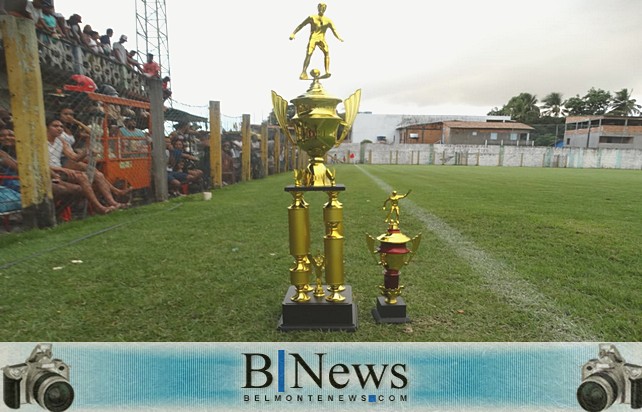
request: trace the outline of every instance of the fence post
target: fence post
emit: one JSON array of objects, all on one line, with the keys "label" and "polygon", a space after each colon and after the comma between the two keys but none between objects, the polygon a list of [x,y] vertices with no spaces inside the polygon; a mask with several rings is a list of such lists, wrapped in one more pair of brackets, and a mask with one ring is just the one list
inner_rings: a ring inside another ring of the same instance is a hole
[{"label": "fence post", "polygon": [[281,133],[280,128],[276,128],[278,129],[275,129],[274,142],[274,155],[273,153],[274,159],[274,173],[278,175],[281,171],[280,159],[281,151],[281,145],[280,147],[281,139]]},{"label": "fence post", "polygon": [[209,104],[210,130],[210,155],[211,185],[215,188],[220,188],[223,186],[222,175],[222,148],[221,125],[221,118],[220,101],[210,101]]},{"label": "fence post", "polygon": [[149,89],[151,124],[152,150],[152,173],[155,191],[154,193],[156,201],[163,201],[168,199],[167,164],[164,124],[164,111],[162,93],[162,82],[160,79],[150,78],[147,82]]},{"label": "fence post", "polygon": [[251,149],[252,151],[251,143],[250,114],[243,114],[242,119],[242,166],[241,181],[245,182],[251,180]]},{"label": "fence post", "polygon": [[46,131],[42,81],[35,27],[33,20],[6,15],[0,17],[0,29],[3,39],[11,107],[14,119],[14,130],[16,137],[16,149],[18,153],[18,173],[20,177],[23,221],[26,228],[55,226],[55,211],[52,192]]},{"label": "fence post", "polygon": [[269,134],[268,130],[267,121],[263,121],[261,128],[261,139],[260,144],[262,165],[263,169],[263,177],[267,177],[269,173],[268,156],[268,142]]}]

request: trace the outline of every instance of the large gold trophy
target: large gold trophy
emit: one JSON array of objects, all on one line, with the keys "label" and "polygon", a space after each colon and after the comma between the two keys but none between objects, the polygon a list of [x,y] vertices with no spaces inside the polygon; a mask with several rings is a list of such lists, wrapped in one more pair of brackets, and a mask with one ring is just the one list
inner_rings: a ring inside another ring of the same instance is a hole
[{"label": "large gold trophy", "polygon": [[[355,331],[357,324],[356,305],[353,301],[351,287],[345,283],[343,252],[344,248],[343,209],[338,199],[339,192],[345,191],[345,186],[335,183],[335,174],[326,167],[325,158],[328,151],[342,142],[347,136],[357,114],[362,91],[357,91],[344,101],[345,114],[343,118],[337,114],[337,105],[343,101],[331,95],[323,88],[320,79],[330,78],[329,65],[329,52],[324,33],[329,29],[340,40],[332,22],[324,15],[326,6],[319,3],[317,15],[309,16],[293,32],[290,39],[302,28],[309,24],[311,32],[303,68],[300,79],[309,80],[307,70],[313,51],[318,47],[324,53],[325,75],[317,69],[310,70],[312,81],[305,93],[291,100],[296,112],[292,120],[287,117],[288,102],[272,90],[272,99],[275,116],[284,133],[291,142],[308,155],[309,162],[306,168],[294,172],[294,184],[284,188],[294,198],[288,209],[289,239],[290,251],[295,260],[290,272],[291,285],[282,303],[282,314],[277,327],[282,330],[317,329]],[[309,204],[303,198],[306,192],[325,192],[329,198],[323,207],[325,234],[323,241],[324,253],[313,256],[310,252]],[[313,267],[318,275],[312,280]],[[325,285],[321,279],[325,273]]]},{"label": "large gold trophy", "polygon": [[[410,263],[420,244],[421,234],[411,238],[402,233],[399,227],[400,221],[400,214],[399,201],[407,196],[410,191],[403,195],[393,191],[384,202],[383,209],[389,204],[390,208],[385,221],[388,225],[388,231],[375,238],[366,233],[366,241],[369,249],[378,265],[384,266],[384,282],[379,287],[381,294],[377,299],[376,306],[372,311],[373,317],[377,323],[405,323],[411,321],[406,312],[406,303],[400,295],[404,286],[400,285],[399,278],[401,268]],[[411,250],[406,246],[411,243]]]}]

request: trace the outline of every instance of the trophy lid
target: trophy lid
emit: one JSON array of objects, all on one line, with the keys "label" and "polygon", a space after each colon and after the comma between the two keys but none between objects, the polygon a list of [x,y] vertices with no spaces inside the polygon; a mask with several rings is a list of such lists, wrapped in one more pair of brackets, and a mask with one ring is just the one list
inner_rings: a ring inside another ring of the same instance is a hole
[{"label": "trophy lid", "polygon": [[397,230],[389,230],[388,232],[381,235],[377,237],[377,240],[387,243],[398,244],[404,244],[410,241],[411,239],[400,231],[401,230],[395,229]]}]

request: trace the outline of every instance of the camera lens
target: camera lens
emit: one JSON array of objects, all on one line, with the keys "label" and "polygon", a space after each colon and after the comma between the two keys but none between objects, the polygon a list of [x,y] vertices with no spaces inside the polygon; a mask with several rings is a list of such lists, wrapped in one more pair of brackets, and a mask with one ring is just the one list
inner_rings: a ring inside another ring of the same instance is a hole
[{"label": "camera lens", "polygon": [[50,385],[46,390],[43,397],[44,405],[45,408],[51,411],[64,411],[70,406],[73,401],[74,394],[73,389],[69,383],[62,381],[64,382],[56,382]]},{"label": "camera lens", "polygon": [[581,407],[587,411],[592,412],[597,412],[602,411],[611,406],[617,397],[618,392],[616,382],[607,374],[600,373],[589,376],[580,386],[577,391],[577,398]]},{"label": "camera lens", "polygon": [[64,411],[70,407],[74,398],[74,392],[72,387],[67,380],[60,375],[50,372],[40,376],[35,383],[33,391],[35,398],[40,406],[52,412],[60,412]]}]

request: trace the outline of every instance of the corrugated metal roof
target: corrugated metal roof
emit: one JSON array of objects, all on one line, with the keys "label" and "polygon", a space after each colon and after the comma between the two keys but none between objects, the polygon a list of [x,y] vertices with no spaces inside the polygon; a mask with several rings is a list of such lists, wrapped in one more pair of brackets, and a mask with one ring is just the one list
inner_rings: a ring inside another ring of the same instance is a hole
[{"label": "corrugated metal roof", "polygon": [[456,121],[447,121],[442,123],[449,128],[466,129],[494,129],[517,130],[534,130],[534,128],[525,124],[516,122],[478,122]]}]

